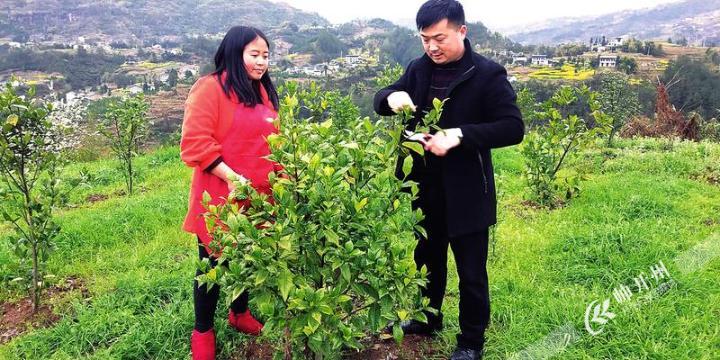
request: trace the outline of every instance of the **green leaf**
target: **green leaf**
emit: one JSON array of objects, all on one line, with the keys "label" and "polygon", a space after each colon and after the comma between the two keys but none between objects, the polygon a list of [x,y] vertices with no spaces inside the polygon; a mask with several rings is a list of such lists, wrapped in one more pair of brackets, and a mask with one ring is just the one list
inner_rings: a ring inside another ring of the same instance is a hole
[{"label": "green leaf", "polygon": [[208,271],[206,275],[208,279],[213,280],[213,281],[217,280],[217,272],[216,268],[213,268]]},{"label": "green leaf", "polygon": [[404,334],[400,325],[401,324],[395,324],[393,327],[393,337],[398,344],[402,343],[404,335]]},{"label": "green leaf", "polygon": [[413,160],[412,156],[407,155],[409,156],[406,156],[403,162],[402,169],[403,173],[406,178],[410,175],[413,165]]},{"label": "green leaf", "polygon": [[434,110],[438,111],[438,112],[442,109],[443,105],[443,101],[437,98],[434,98],[432,102]]},{"label": "green leaf", "polygon": [[339,236],[333,230],[329,229],[324,229],[324,234],[326,238],[329,242],[330,244],[339,245]]},{"label": "green leaf", "polygon": [[212,199],[210,194],[206,191],[202,193],[202,203],[204,207],[207,207],[211,200]]},{"label": "green leaf", "polygon": [[311,316],[317,323],[321,323],[322,318],[322,314],[319,312],[313,312],[311,315]]},{"label": "green leaf", "polygon": [[365,118],[363,121],[363,125],[365,129],[365,131],[370,132],[371,132],[374,130],[374,126],[373,125],[369,118]]},{"label": "green leaf", "polygon": [[364,198],[360,201],[355,203],[354,207],[356,211],[357,212],[361,211],[367,204],[368,203],[368,199],[366,198]]},{"label": "green leaf", "polygon": [[278,242],[278,247],[283,250],[290,250],[292,245],[292,235],[284,235]]},{"label": "green leaf", "polygon": [[294,287],[293,282],[293,277],[291,273],[287,270],[283,270],[278,276],[278,287],[280,291],[282,297],[285,301],[288,299],[290,292]]},{"label": "green leaf", "polygon": [[310,168],[314,169],[317,168],[320,163],[321,158],[319,154],[320,153],[315,153],[310,160],[309,164]]},{"label": "green leaf", "polygon": [[15,114],[10,114],[7,118],[6,123],[10,125],[12,127],[16,126],[19,120],[19,116]]},{"label": "green leaf", "polygon": [[424,156],[425,152],[424,148],[423,147],[420,143],[414,142],[403,142],[403,146],[413,151],[422,156]]},{"label": "green leaf", "polygon": [[351,274],[349,265],[346,263],[345,263],[340,267],[341,271],[341,275],[346,282],[350,283],[351,281]]}]

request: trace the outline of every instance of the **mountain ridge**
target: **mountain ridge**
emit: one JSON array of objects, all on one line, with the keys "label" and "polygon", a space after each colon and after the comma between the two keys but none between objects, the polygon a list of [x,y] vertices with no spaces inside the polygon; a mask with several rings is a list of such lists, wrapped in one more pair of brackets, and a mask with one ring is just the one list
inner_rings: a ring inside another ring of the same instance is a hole
[{"label": "mountain ridge", "polygon": [[509,37],[518,42],[525,44],[554,44],[572,42],[587,42],[591,37],[604,35],[609,37],[622,36],[628,36],[646,40],[665,40],[669,38],[677,39],[684,38],[694,44],[702,44],[706,42],[720,43],[720,0],[687,0],[681,2],[666,4],[651,8],[611,13],[594,17],[572,18],[559,18],[546,21],[549,25],[542,27],[542,23],[534,26],[541,28],[529,31],[515,32],[510,32]]}]

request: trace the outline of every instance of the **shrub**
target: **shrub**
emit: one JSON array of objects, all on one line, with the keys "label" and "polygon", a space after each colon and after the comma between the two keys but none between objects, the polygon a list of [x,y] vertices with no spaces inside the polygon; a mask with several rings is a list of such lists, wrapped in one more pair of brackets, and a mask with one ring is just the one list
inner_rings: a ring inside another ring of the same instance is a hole
[{"label": "shrub", "polygon": [[[360,340],[369,331],[377,332],[391,321],[394,337],[399,342],[403,337],[398,322],[409,319],[426,320],[422,310],[429,310],[427,299],[420,299],[419,288],[425,284],[426,268],[417,269],[412,257],[417,236],[425,236],[425,230],[417,225],[423,216],[420,210],[413,211],[410,205],[418,190],[416,183],[396,178],[395,165],[399,154],[402,158],[401,172],[407,177],[414,163],[409,151],[423,152],[419,144],[402,143],[402,127],[396,119],[391,125],[356,118],[339,128],[330,120],[321,123],[298,120],[299,93],[295,85],[290,83],[280,109],[281,132],[268,138],[272,153],[270,158],[284,168],[279,175],[271,174],[272,199],[239,182],[230,203],[219,207],[208,206],[207,223],[214,239],[213,245],[223,249],[218,268],[210,269],[207,262],[200,264],[207,274],[199,276],[200,283],[223,286],[230,301],[246,290],[252,291],[252,302],[265,319],[264,334],[280,334],[281,340],[275,343],[278,357],[291,358],[314,356],[318,358],[338,358],[342,348],[360,348]],[[426,117],[423,131],[439,119],[442,103],[435,100],[435,107]]]},{"label": "shrub", "polygon": [[[568,173],[561,177],[559,175],[569,160],[575,157],[581,150],[589,145],[598,136],[609,132],[610,118],[601,111],[597,93],[592,92],[586,87],[575,87],[562,86],[549,101],[532,106],[528,111],[531,119],[541,120],[544,125],[535,128],[529,132],[521,146],[521,152],[525,160],[526,169],[525,177],[530,189],[530,200],[543,206],[554,207],[562,201],[576,196],[580,189],[580,183],[583,177],[580,173]],[[578,103],[584,103],[590,108],[595,127],[591,127],[590,120],[568,111]],[[524,104],[533,104],[532,100],[525,99]]]},{"label": "shrub", "polygon": [[108,105],[107,110],[104,115],[104,127],[100,129],[100,133],[106,137],[110,142],[110,146],[112,151],[120,161],[120,165],[126,182],[126,187],[130,196],[133,191],[133,180],[137,172],[133,167],[133,159],[138,153],[141,140],[147,136],[150,123],[147,118],[147,113],[150,105],[145,101],[143,94],[140,94],[134,97],[113,101]]},{"label": "shrub", "polygon": [[49,118],[53,106],[36,100],[32,89],[24,96],[17,95],[14,88],[8,84],[0,95],[0,172],[3,182],[0,188],[0,198],[2,202],[0,212],[5,222],[9,223],[14,231],[9,237],[10,247],[19,260],[21,269],[27,270],[27,276],[18,277],[15,281],[25,283],[31,295],[33,311],[37,311],[46,276],[45,264],[54,245],[54,240],[60,230],[54,219],[54,210],[67,199],[67,193],[77,186],[78,181],[72,181],[69,188],[63,188],[59,177],[64,158],[63,153],[62,134],[58,133]]}]

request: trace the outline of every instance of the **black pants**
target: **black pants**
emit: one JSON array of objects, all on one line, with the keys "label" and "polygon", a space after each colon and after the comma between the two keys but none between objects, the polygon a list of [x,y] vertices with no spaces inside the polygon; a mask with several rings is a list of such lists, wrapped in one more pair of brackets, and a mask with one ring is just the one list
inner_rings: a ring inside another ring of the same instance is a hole
[{"label": "black pants", "polygon": [[[420,183],[420,200],[415,204],[423,210],[425,218],[421,223],[427,231],[428,238],[419,237],[414,256],[417,267],[427,266],[429,282],[427,288],[423,289],[422,295],[430,299],[430,306],[440,311],[446,290],[447,280],[447,264],[448,244],[452,248],[457,268],[460,298],[459,307],[459,322],[461,333],[457,335],[457,342],[459,346],[482,351],[484,344],[484,334],[490,320],[490,303],[487,268],[486,267],[488,251],[488,228],[480,232],[453,238],[448,237],[442,183]],[[442,320],[429,315],[429,322]]]},{"label": "black pants", "polygon": [[[214,318],[219,297],[219,286],[214,286],[208,293],[206,285],[198,286],[197,280],[194,280],[194,289],[193,294],[194,302],[195,322],[194,329],[200,332],[206,332],[214,327]],[[234,313],[242,313],[246,311],[248,306],[248,294],[246,290],[238,298],[231,303],[231,308]],[[209,258],[212,267],[218,266],[215,258],[211,258],[198,238],[199,256],[201,260]],[[196,276],[203,274],[200,270],[196,270]]]}]

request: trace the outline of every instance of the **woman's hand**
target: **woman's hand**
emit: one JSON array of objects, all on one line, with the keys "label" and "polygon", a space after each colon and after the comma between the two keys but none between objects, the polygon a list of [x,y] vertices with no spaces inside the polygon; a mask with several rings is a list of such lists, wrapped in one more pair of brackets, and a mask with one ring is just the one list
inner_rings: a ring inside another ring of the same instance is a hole
[{"label": "woman's hand", "polygon": [[227,165],[223,162],[222,162],[212,169],[211,173],[217,176],[226,182],[228,186],[229,192],[233,192],[237,187],[234,181],[248,182],[249,180],[242,175],[238,174]]},{"label": "woman's hand", "polygon": [[236,183],[238,180],[242,183],[246,184],[250,181],[249,180],[243,176],[238,174],[233,171],[233,173],[229,175],[227,175],[227,179],[226,182],[228,185],[229,192],[231,193],[237,188]]}]

